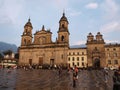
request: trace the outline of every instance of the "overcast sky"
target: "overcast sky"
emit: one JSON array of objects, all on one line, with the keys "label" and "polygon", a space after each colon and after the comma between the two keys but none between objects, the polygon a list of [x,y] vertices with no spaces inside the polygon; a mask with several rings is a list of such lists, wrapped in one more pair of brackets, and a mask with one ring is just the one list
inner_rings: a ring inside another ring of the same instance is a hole
[{"label": "overcast sky", "polygon": [[85,44],[87,39],[87,36],[89,32],[93,33],[93,35],[96,35],[98,31],[99,33],[100,31],[103,36],[103,37],[107,43],[113,42],[117,42],[120,43],[120,0],[0,0],[0,41],[6,42],[8,43],[15,44],[20,47],[21,41],[21,36],[23,32],[24,28],[24,26],[30,17],[32,25],[33,25],[33,35],[36,31],[41,30],[43,24],[45,27],[45,29],[49,29],[53,32],[52,37],[53,42],[57,36],[58,27],[59,25],[59,21],[62,15],[63,11],[65,11],[65,14],[69,22],[70,41],[70,45],[76,45]]}]

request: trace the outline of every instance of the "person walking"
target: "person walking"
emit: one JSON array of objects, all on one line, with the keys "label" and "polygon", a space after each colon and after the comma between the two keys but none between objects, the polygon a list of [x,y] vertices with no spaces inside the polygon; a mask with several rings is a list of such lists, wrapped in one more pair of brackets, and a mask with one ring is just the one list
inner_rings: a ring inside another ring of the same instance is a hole
[{"label": "person walking", "polygon": [[76,77],[77,77],[75,72],[73,72],[73,86],[75,89],[76,85]]}]

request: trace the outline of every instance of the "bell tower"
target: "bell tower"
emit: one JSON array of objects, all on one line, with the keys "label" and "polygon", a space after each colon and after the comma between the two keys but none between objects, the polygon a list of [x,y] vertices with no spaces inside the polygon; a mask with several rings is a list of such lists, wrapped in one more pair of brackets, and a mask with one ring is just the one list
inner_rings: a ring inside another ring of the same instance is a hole
[{"label": "bell tower", "polygon": [[24,27],[24,31],[22,35],[20,36],[22,37],[21,40],[21,46],[24,46],[32,44],[32,29],[33,29],[32,25],[30,21],[30,18],[29,18],[27,23],[26,23]]},{"label": "bell tower", "polygon": [[103,36],[99,31],[96,36],[92,35],[92,33],[89,33],[87,37],[87,44],[86,42],[87,48],[87,60],[89,68],[90,67],[99,68],[103,67],[102,68],[106,66],[105,57],[105,44],[104,40],[102,36]]},{"label": "bell tower", "polygon": [[58,37],[58,38],[57,42],[63,44],[61,43],[66,43],[69,47],[69,34],[70,34],[68,29],[68,25],[69,23],[66,17],[64,12],[63,11],[63,15],[60,20],[59,23]]}]

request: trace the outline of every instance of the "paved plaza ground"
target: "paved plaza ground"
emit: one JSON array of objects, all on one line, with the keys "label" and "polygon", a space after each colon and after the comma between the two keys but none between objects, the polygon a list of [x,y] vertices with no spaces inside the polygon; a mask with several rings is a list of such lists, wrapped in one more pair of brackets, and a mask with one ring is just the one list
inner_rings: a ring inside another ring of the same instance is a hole
[{"label": "paved plaza ground", "polygon": [[73,71],[67,72],[67,70],[62,70],[62,71],[61,75],[58,74],[58,70],[45,70],[41,69],[35,70],[29,71],[31,70],[26,71],[22,69],[14,69],[10,71],[12,72],[8,72],[7,69],[3,69],[5,70],[0,70],[0,90],[112,90],[113,84],[112,78],[113,72],[114,71],[108,71],[109,75],[108,74],[106,78],[109,81],[105,82],[105,77],[103,71],[104,70],[90,70],[92,71],[84,70],[79,70],[78,76],[78,80],[76,80],[76,86],[77,87],[73,88]]}]

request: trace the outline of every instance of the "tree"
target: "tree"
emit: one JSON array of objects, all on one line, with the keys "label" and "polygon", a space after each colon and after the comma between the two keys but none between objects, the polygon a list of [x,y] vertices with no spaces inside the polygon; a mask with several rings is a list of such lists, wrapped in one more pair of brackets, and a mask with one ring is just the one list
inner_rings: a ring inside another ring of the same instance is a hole
[{"label": "tree", "polygon": [[2,61],[3,57],[2,53],[0,53],[0,63]]},{"label": "tree", "polygon": [[12,53],[12,51],[11,50],[7,50],[2,53],[5,55],[11,55]]}]

